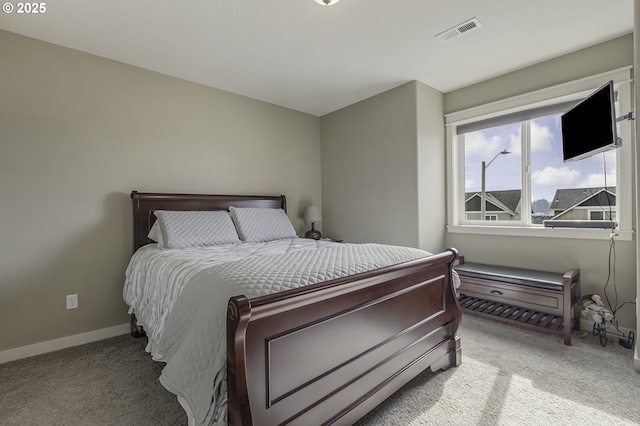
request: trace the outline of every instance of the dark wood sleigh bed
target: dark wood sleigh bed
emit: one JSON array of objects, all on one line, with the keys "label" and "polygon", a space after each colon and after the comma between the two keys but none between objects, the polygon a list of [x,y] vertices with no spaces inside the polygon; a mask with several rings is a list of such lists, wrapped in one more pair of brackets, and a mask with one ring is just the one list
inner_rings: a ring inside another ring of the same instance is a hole
[{"label": "dark wood sleigh bed", "polygon": [[[297,424],[301,425],[352,424],[425,369],[434,371],[460,365],[461,359],[460,339],[455,335],[462,316],[452,279],[452,266],[458,254],[454,248],[422,259],[287,291],[250,299],[240,295],[229,299],[227,315],[227,356],[228,424],[233,425],[265,425]],[[154,210],[228,210],[230,206],[247,207],[286,208],[285,196],[248,196],[132,193],[134,228],[134,250],[151,242],[147,235],[155,219]]]}]

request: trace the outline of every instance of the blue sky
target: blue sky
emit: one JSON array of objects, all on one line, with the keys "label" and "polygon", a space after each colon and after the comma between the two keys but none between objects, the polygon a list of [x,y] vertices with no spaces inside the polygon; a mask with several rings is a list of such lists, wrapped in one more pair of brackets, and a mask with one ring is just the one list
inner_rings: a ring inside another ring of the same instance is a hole
[{"label": "blue sky", "polygon": [[[601,187],[605,185],[605,162],[606,164],[606,186],[616,186],[616,154],[614,150],[575,162],[563,163],[560,115],[556,115],[531,120],[531,163],[532,201],[543,198],[552,202],[556,189],[567,188]],[[512,154],[500,155],[486,168],[486,191],[498,190],[521,189],[521,164],[520,123],[517,123],[469,133],[465,135],[465,192],[481,191],[481,161],[490,162],[493,157],[506,148]]]}]

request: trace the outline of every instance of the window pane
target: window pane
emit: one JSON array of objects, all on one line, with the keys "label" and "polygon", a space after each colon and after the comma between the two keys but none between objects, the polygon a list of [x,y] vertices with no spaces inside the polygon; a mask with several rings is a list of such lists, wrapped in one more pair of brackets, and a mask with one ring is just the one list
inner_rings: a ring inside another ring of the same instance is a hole
[{"label": "window pane", "polygon": [[[485,129],[464,134],[465,170],[465,217],[470,220],[481,220],[484,216],[485,220],[520,221],[521,173],[521,137],[520,133],[521,125],[517,123]],[[483,215],[482,208],[482,193],[483,181],[485,189],[485,210]]]},{"label": "window pane", "polygon": [[611,217],[615,211],[616,161],[616,151],[611,151],[575,162],[563,163],[560,114],[531,120],[531,178],[532,204],[534,214],[533,223],[541,223],[544,219],[575,220],[600,220]]},{"label": "window pane", "polygon": [[590,220],[616,220],[616,212],[614,211],[607,211],[597,210],[595,211],[591,211],[589,212],[590,216]]}]

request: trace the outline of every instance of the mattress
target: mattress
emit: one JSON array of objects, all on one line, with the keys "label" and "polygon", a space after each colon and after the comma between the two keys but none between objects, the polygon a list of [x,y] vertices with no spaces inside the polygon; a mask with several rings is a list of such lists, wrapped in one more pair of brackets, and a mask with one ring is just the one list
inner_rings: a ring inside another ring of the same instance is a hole
[{"label": "mattress", "polygon": [[412,248],[374,244],[345,244],[303,239],[288,239],[259,243],[249,243],[200,249],[174,250],[161,250],[152,245],[143,247],[134,254],[127,269],[124,293],[124,299],[148,334],[149,342],[147,349],[155,359],[166,362],[160,378],[161,383],[171,392],[177,395],[188,414],[190,424],[205,425],[226,424],[226,309],[229,298],[240,294],[251,298],[351,275],[429,256],[428,252]]},{"label": "mattress", "polygon": [[155,349],[162,335],[167,316],[185,285],[198,273],[211,267],[252,257],[291,253],[300,250],[314,250],[334,243],[304,239],[285,239],[259,243],[247,243],[185,249],[159,249],[154,243],[141,247],[133,256],[126,271],[123,297],[129,308],[129,314],[135,313],[139,325],[143,326],[149,339],[147,350],[157,361],[162,359]]}]

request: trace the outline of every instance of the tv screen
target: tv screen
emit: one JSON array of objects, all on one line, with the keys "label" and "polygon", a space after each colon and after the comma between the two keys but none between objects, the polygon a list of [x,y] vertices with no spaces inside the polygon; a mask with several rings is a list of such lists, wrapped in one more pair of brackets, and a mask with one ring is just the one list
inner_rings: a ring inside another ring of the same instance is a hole
[{"label": "tv screen", "polygon": [[621,141],[617,136],[613,80],[610,81],[574,107],[561,116],[563,147],[563,158],[564,162],[574,161],[589,157],[597,153],[621,146]]}]

